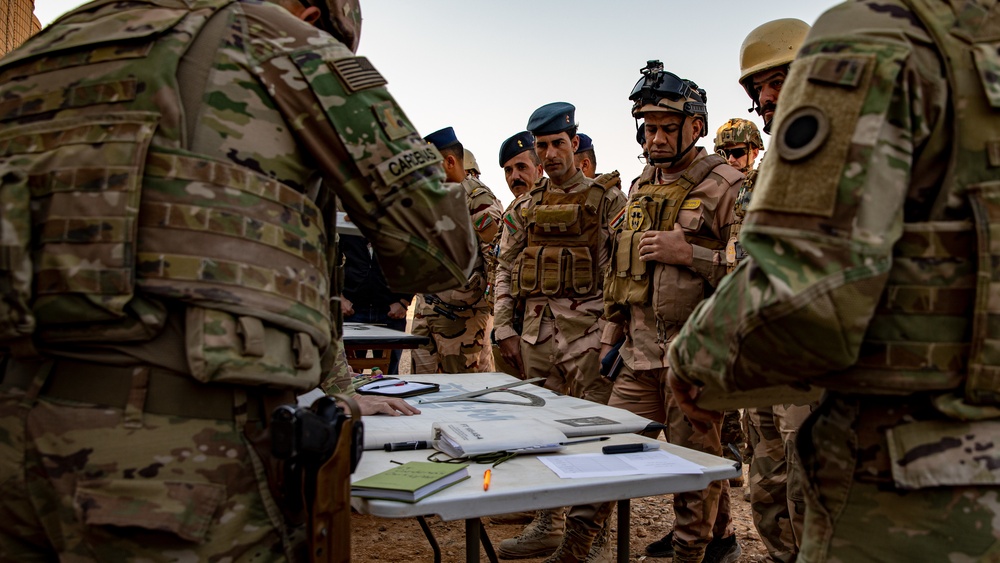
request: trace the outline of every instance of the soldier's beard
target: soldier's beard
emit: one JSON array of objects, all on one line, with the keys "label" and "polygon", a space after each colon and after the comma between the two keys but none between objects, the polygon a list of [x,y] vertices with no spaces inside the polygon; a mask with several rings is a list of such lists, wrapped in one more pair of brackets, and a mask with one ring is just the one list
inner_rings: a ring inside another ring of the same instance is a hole
[{"label": "soldier's beard", "polygon": [[[764,133],[770,134],[770,131],[776,109],[776,104],[773,102],[768,102],[767,104],[761,107],[760,114],[764,118],[765,122],[763,129]],[[770,111],[770,118],[764,117]]]}]

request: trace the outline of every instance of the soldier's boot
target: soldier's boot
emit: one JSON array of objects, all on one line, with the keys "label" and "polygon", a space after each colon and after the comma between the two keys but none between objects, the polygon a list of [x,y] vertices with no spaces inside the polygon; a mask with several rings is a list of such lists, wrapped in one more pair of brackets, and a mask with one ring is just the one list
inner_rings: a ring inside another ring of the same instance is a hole
[{"label": "soldier's boot", "polygon": [[534,519],[538,511],[523,511],[521,512],[517,512],[498,515],[489,517],[490,524],[503,525],[525,525],[531,523]]},{"label": "soldier's boot", "polygon": [[588,563],[611,563],[614,561],[613,552],[613,543],[611,533],[612,522],[614,521],[614,513],[607,518],[593,541],[591,548],[585,562]]},{"label": "soldier's boot", "polygon": [[[586,531],[580,530],[572,526],[567,526],[565,533],[556,551],[549,557],[542,562],[545,563],[578,563],[589,561],[590,551],[595,537]],[[601,561],[610,563],[610,559]]]},{"label": "soldier's boot", "polygon": [[552,553],[558,548],[563,537],[566,524],[566,510],[564,506],[559,508],[542,510],[538,512],[533,521],[517,537],[504,540],[500,543],[497,553],[501,559],[517,559],[543,557]]}]

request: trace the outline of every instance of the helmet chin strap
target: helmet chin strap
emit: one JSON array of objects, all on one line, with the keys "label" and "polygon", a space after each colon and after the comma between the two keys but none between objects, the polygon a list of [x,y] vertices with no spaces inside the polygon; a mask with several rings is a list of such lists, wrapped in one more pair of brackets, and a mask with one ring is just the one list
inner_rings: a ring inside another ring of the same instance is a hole
[{"label": "helmet chin strap", "polygon": [[[647,157],[648,163],[659,168],[670,168],[674,166],[688,154],[696,145],[698,138],[695,138],[684,150],[670,158],[657,158]],[[677,132],[677,139],[676,146],[681,146],[684,125],[688,116],[684,115]]]}]

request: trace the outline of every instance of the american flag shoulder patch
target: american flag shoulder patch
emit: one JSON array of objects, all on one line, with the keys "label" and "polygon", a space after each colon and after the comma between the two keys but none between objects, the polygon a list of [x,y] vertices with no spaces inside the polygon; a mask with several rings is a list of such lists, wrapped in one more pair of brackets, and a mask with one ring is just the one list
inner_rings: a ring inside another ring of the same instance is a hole
[{"label": "american flag shoulder patch", "polygon": [[387,82],[366,57],[350,57],[327,63],[339,77],[346,88],[352,93],[366,89],[384,86]]},{"label": "american flag shoulder patch", "polygon": [[623,208],[614,218],[610,223],[609,227],[612,229],[617,229],[621,225],[624,220],[626,213],[627,208]]}]

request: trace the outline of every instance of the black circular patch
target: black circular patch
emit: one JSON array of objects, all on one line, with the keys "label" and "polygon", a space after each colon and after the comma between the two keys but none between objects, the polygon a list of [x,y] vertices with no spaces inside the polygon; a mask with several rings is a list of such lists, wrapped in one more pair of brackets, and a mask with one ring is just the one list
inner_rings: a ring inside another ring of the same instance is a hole
[{"label": "black circular patch", "polygon": [[822,109],[812,106],[805,106],[793,110],[782,122],[776,137],[778,154],[785,160],[793,161],[803,159],[817,151],[825,142],[829,134],[829,120]]}]

